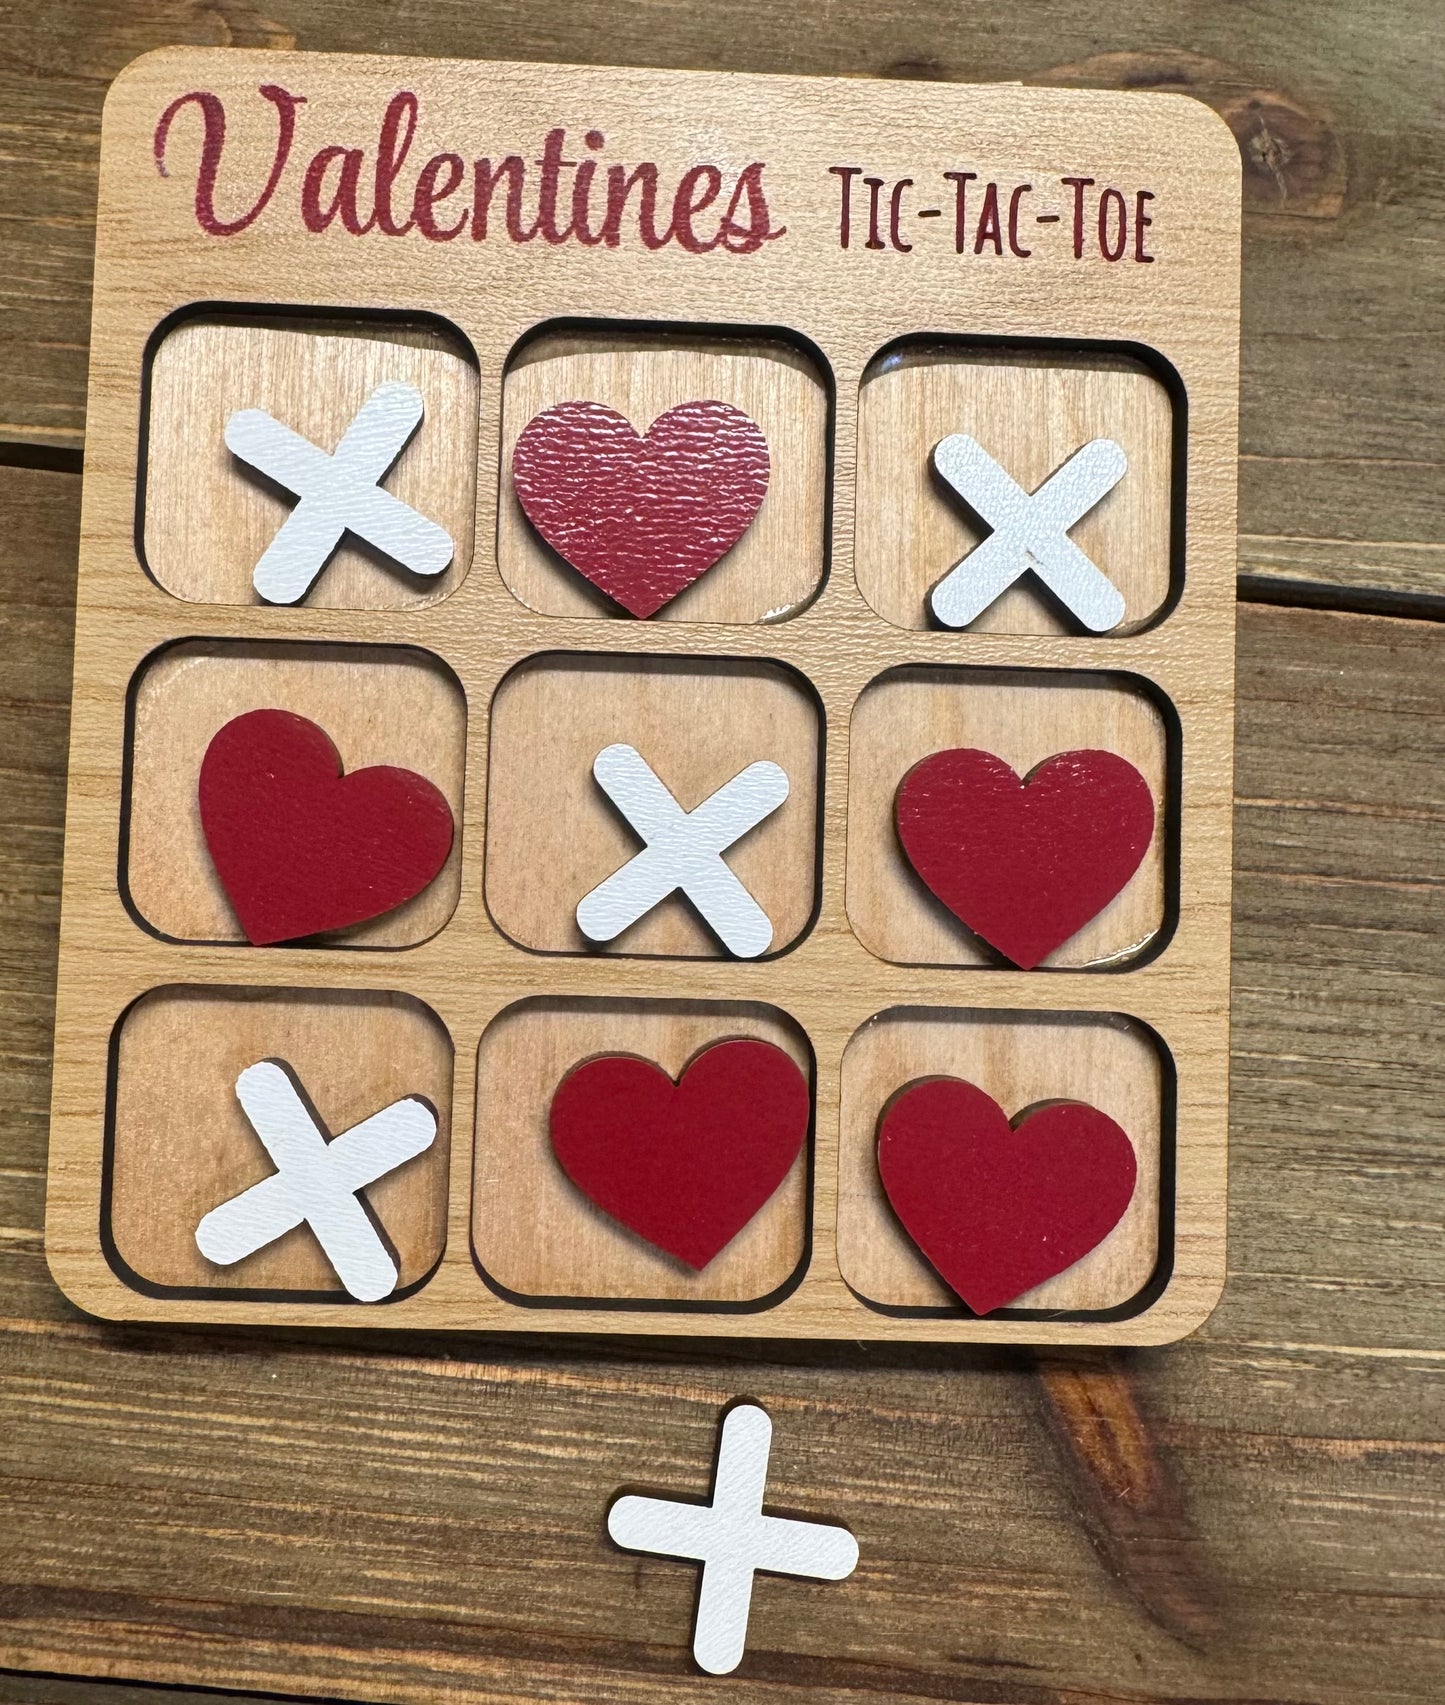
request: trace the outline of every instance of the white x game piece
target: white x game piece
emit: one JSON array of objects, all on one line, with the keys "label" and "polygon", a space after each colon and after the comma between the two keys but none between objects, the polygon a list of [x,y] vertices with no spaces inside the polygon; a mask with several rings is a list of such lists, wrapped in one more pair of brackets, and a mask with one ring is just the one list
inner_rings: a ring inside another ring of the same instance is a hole
[{"label": "white x game piece", "polygon": [[608,1535],[622,1548],[703,1563],[692,1650],[699,1667],[713,1675],[734,1671],[743,1656],[755,1571],[825,1580],[842,1580],[854,1572],[860,1552],[852,1533],[840,1526],[763,1515],[762,1508],[772,1433],[770,1416],[756,1404],[738,1404],[724,1415],[711,1504],[700,1504],[632,1495],[617,1498],[607,1514]]},{"label": "white x game piece", "polygon": [[379,485],[421,422],[425,408],[420,391],[409,382],[395,381],[378,385],[349,424],[334,453],[330,455],[259,408],[232,413],[225,429],[225,444],[235,455],[299,497],[297,504],[256,565],[252,583],[261,597],[274,604],[293,604],[305,596],[348,530],[417,575],[439,575],[452,561],[455,545],[446,531]]},{"label": "white x game piece", "polygon": [[613,744],[599,753],[592,768],[597,782],[645,844],[645,848],[585,896],[575,909],[578,927],[590,940],[601,943],[613,940],[674,891],[681,890],[731,953],[740,958],[756,958],[769,948],[774,930],[766,913],[720,856],[722,852],[783,804],[789,793],[788,775],[773,761],[754,761],[690,812],[685,812],[638,751],[628,744]]},{"label": "white x game piece", "polygon": [[328,1142],[284,1064],[264,1059],[243,1070],[234,1086],[243,1110],[278,1171],[205,1215],[196,1229],[196,1244],[205,1258],[221,1266],[232,1265],[273,1242],[303,1222],[309,1225],[348,1293],[359,1301],[379,1301],[394,1290],[399,1272],[357,1192],[431,1147],[437,1132],[436,1114],[415,1096],[398,1100]]},{"label": "white x game piece", "polygon": [[1092,508],[1124,477],[1128,462],[1122,447],[1113,439],[1097,438],[1084,445],[1032,494],[1026,493],[976,440],[962,433],[943,439],[932,452],[936,471],[993,531],[933,588],[930,604],[937,621],[950,628],[965,628],[1030,567],[1087,630],[1098,633],[1116,627],[1125,614],[1125,602],[1118,589],[1067,533]]}]

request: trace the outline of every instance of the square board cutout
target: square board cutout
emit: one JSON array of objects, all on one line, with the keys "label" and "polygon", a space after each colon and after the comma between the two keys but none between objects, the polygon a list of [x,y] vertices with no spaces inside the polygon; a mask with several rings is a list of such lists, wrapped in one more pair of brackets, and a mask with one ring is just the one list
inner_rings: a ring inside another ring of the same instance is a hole
[{"label": "square board cutout", "polygon": [[787,775],[787,798],[726,852],[726,863],[764,912],[772,929],[770,953],[786,951],[807,929],[816,905],[817,818],[823,734],[817,700],[805,680],[775,663],[723,659],[549,654],[524,662],[501,683],[492,704],[485,898],[496,925],[521,946],[553,953],[603,952],[690,958],[723,957],[727,951],[693,906],[675,892],[608,943],[591,942],[578,926],[577,904],[640,851],[643,841],[601,789],[592,771],[598,753],[619,742],[636,749],[684,811],[690,812],[753,763],[775,763]]},{"label": "square board cutout", "polygon": [[1096,1314],[1125,1309],[1150,1284],[1161,1264],[1161,1177],[1173,1175],[1168,1161],[1173,1099],[1172,1067],[1148,1027],[1112,1014],[937,1010],[891,1011],[875,1017],[853,1036],[843,1057],[837,1246],[840,1271],[856,1294],[878,1309],[954,1315],[966,1310],[902,1227],[881,1186],[877,1161],[879,1120],[890,1100],[907,1085],[929,1078],[958,1078],[983,1090],[1013,1122],[1026,1109],[1057,1101],[1082,1102],[1114,1119],[1133,1145],[1138,1169],[1132,1201],[1112,1232],[1080,1261],[1017,1298],[1007,1312]]},{"label": "square board cutout", "polygon": [[860,697],[853,713],[850,746],[847,906],[850,923],[864,945],[882,958],[904,964],[1012,967],[929,890],[904,853],[894,819],[899,786],[912,767],[936,752],[969,747],[996,755],[1023,778],[1056,754],[1093,748],[1123,759],[1139,771],[1154,800],[1154,830],[1140,863],[1113,900],[1040,962],[1044,969],[1109,969],[1128,964],[1156,945],[1168,924],[1177,885],[1170,825],[1175,784],[1169,730],[1172,718],[1139,680],[1107,674],[937,668],[899,670],[875,680]]},{"label": "square board cutout", "polygon": [[[1183,432],[1168,385],[1148,364],[1122,351],[1063,350],[910,340],[881,353],[865,373],[859,397],[855,570],[860,591],[873,609],[894,625],[918,630],[935,625],[929,606],[930,591],[992,531],[933,468],[934,447],[954,433],[974,438],[1024,492],[1033,493],[1090,440],[1111,439],[1121,447],[1129,465],[1122,478],[1069,529],[1069,536],[1122,594],[1125,612],[1112,631],[1125,635],[1156,621],[1170,600],[1176,579],[1173,536],[1176,434]],[[1033,572],[1028,571],[967,625],[970,633],[1067,634],[1081,629]]]},{"label": "square board cutout", "polygon": [[307,608],[401,609],[434,603],[454,590],[470,568],[474,542],[479,381],[475,359],[463,335],[438,320],[337,314],[208,317],[184,315],[161,336],[149,356],[142,527],[146,565],[160,585],[184,601],[247,605],[265,602],[252,584],[256,565],[296,506],[296,498],[226,448],[227,423],[237,411],[262,409],[329,456],[377,386],[403,382],[418,391],[426,413],[379,480],[383,489],[447,531],[454,547],[450,565],[437,575],[414,574],[348,531],[301,601]]},{"label": "square board cutout", "polygon": [[[781,621],[805,609],[822,583],[826,563],[831,383],[818,361],[795,343],[765,333],[725,335],[681,327],[629,332],[600,324],[579,330],[542,329],[511,356],[504,383],[497,555],[502,579],[528,608],[559,617],[627,617],[622,607],[554,551],[522,510],[513,476],[514,454],[522,430],[545,411],[578,401],[603,405],[621,415],[642,438],[670,411],[705,400],[738,412],[761,431],[769,461],[766,493],[738,540],[656,612],[655,620],[746,623]],[[730,473],[720,450],[699,440],[694,427],[660,465],[639,442],[632,468],[641,495],[671,476],[680,483],[676,498],[688,507],[716,504]],[[579,469],[554,463],[553,478],[559,486],[575,482]],[[633,537],[628,554],[639,557],[649,542],[645,526]]]},{"label": "square board cutout", "polygon": [[131,906],[148,928],[177,941],[244,945],[246,940],[207,847],[198,800],[198,776],[210,743],[226,723],[259,708],[285,710],[318,725],[334,744],[346,773],[379,765],[395,765],[423,776],[438,788],[451,808],[454,830],[451,850],[439,873],[412,900],[367,921],[308,938],[308,945],[389,948],[414,946],[441,930],[455,910],[461,887],[461,832],[467,708],[457,678],[438,658],[418,649],[296,643],[262,644],[193,640],[170,646],[148,659],[133,685],[121,881]]},{"label": "square board cutout", "polygon": [[656,1064],[675,1081],[705,1048],[733,1038],[756,1038],[784,1051],[812,1086],[812,1052],[800,1028],[777,1009],[761,1005],[680,1001],[556,1000],[537,998],[509,1007],[488,1026],[479,1049],[472,1241],[476,1263],[489,1283],[522,1302],[645,1307],[662,1302],[694,1310],[758,1309],[777,1299],[806,1259],[810,1217],[811,1129],[783,1182],[732,1240],[698,1272],[650,1243],[596,1207],[565,1174],[548,1140],[548,1109],[565,1075],[582,1063],[605,1055],[627,1055]]},{"label": "square board cutout", "polygon": [[153,990],[123,1014],[115,1034],[105,1213],[108,1245],[123,1277],[145,1289],[185,1294],[347,1302],[340,1279],[304,1223],[233,1265],[219,1266],[203,1257],[194,1237],[201,1217],[277,1170],[235,1094],[238,1075],[261,1060],[283,1061],[333,1139],[400,1097],[423,1097],[437,1117],[437,1133],[430,1148],[365,1188],[365,1207],[397,1264],[396,1300],[417,1289],[438,1266],[446,1240],[453,1053],[447,1030],[427,1006],[403,994],[317,990],[180,986]]}]

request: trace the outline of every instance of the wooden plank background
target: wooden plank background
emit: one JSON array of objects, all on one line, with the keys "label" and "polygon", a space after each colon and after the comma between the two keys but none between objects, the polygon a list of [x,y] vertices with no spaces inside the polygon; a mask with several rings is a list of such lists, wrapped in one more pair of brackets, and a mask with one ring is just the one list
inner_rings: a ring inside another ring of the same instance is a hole
[{"label": "wooden plank background", "polygon": [[[245,0],[4,0],[0,5],[0,1404],[0,1667],[0,1700],[23,1705],[124,1705],[142,1682],[376,1701],[744,1701],[967,1700],[986,1705],[1385,1705],[1442,1698],[1441,1159],[1445,1056],[1439,940],[1445,588],[1445,181],[1435,8],[1425,0],[1318,0],[1311,8],[1214,0],[958,7],[941,0],[563,4],[561,0],[270,0],[278,19]],[[1170,1349],[1067,1359],[920,1349],[130,1331],[89,1322],[60,1299],[43,1265],[41,1225],[98,113],[106,81],[133,54],[170,40],[912,76],[1192,88],[1231,116],[1247,160],[1231,1276],[1220,1311],[1194,1340]],[[703,1491],[718,1406],[746,1392],[777,1418],[773,1496],[853,1525],[864,1560],[848,1585],[763,1584],[744,1668],[728,1683],[695,1676],[687,1657],[692,1571],[612,1553],[600,1531],[604,1501],[624,1481]]]}]

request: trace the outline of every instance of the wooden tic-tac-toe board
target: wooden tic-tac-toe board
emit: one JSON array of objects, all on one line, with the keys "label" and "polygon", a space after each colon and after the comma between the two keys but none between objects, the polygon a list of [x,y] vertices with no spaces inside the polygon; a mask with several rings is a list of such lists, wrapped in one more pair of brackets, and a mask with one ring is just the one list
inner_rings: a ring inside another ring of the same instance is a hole
[{"label": "wooden tic-tac-toe board", "polygon": [[1205,108],[1176,97],[176,49],[139,60],[110,93],[102,152],[47,1236],[53,1272],[76,1303],[107,1318],[963,1341],[1160,1342],[1190,1331],[1217,1299],[1224,1271],[1238,276],[1237,150]]}]

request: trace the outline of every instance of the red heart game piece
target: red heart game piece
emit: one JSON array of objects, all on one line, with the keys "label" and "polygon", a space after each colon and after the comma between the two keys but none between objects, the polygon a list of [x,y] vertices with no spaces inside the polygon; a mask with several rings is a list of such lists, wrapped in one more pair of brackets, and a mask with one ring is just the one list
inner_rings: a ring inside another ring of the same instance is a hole
[{"label": "red heart game piece", "polygon": [[1025,1115],[1013,1127],[998,1104],[982,1090],[962,1080],[942,1077],[911,1084],[891,1100],[880,1123],[878,1165],[885,1192],[906,1231],[943,1279],[977,1315],[990,1313],[1073,1265],[1101,1243],[1125,1213],[1135,1190],[1137,1161],[1130,1139],[1111,1118],[1087,1104],[1055,1101]]},{"label": "red heart game piece", "polygon": [[765,435],[744,412],[719,400],[694,400],[666,411],[640,437],[626,417],[599,403],[579,400],[559,404],[536,415],[520,434],[512,458],[513,485],[521,506],[538,533],[566,562],[633,616],[647,619],[717,563],[748,529],[769,487],[770,459]]},{"label": "red heart game piece", "polygon": [[289,941],[359,923],[394,909],[426,888],[446,862],[455,832],[450,805],[437,787],[416,772],[393,766],[373,766],[343,776],[340,756],[324,730],[302,716],[276,709],[259,709],[232,719],[212,737],[201,766],[198,790],[202,826],[215,869],[248,940],[255,945]]},{"label": "red heart game piece", "polygon": [[699,1272],[745,1227],[783,1182],[803,1144],[810,1118],[810,1091],[803,1073],[782,1049],[759,1040],[735,1039],[712,1044],[694,1057],[676,1083],[657,1064],[629,1055],[602,1056],[583,1062],[562,1079],[550,1106],[552,1148],[568,1177],[596,1206],[649,1242]]},{"label": "red heart game piece", "polygon": [[1022,969],[1031,969],[1084,926],[1121,892],[1141,863],[1154,835],[1155,806],[1148,784],[1132,763],[1106,750],[1074,750],[1048,758],[1023,779],[998,756],[975,748],[940,751],[916,764],[901,781],[894,806],[898,836],[911,865],[933,894],[963,923]]}]

